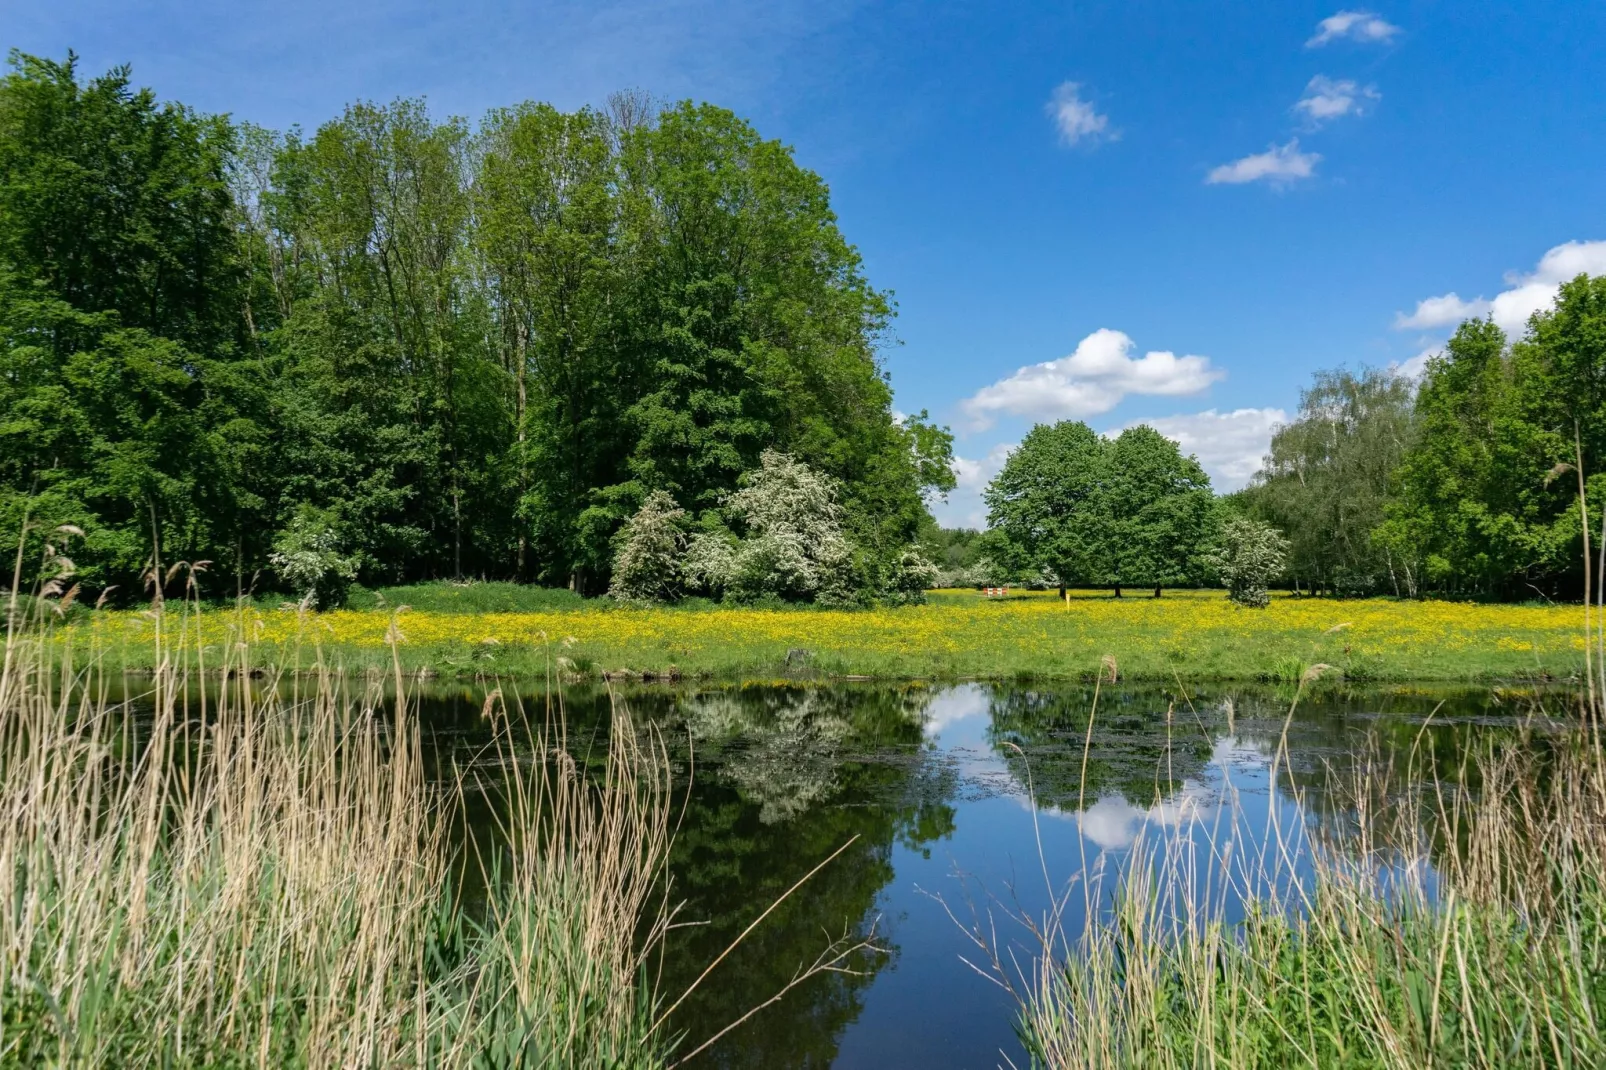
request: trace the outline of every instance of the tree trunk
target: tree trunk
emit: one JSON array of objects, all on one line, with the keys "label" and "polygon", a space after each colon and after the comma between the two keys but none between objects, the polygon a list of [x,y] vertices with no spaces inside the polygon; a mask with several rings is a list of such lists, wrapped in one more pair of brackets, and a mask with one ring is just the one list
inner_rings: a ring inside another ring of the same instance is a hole
[{"label": "tree trunk", "polygon": [[1153,597],[1157,599],[1161,598],[1162,594],[1162,589],[1161,585],[1156,585],[1154,589],[1154,593]]},{"label": "tree trunk", "polygon": [[1067,597],[1067,589],[1065,584],[1062,581],[1059,586],[1059,597],[1063,602]]},{"label": "tree trunk", "polygon": [[453,547],[454,557],[453,580],[460,582],[462,578],[461,569],[461,536],[462,520],[460,500],[460,491],[456,484],[456,476],[454,471],[452,495],[454,520],[453,521]]},{"label": "tree trunk", "polygon": [[1114,597],[1118,599],[1122,597],[1121,584],[1117,582],[1114,586]]},{"label": "tree trunk", "polygon": [[[528,479],[526,437],[526,368],[527,332],[522,317],[516,314],[516,410],[517,446],[519,457],[519,495],[521,508],[528,491]],[[521,581],[525,578],[528,537],[521,518],[518,538],[515,579]]]}]

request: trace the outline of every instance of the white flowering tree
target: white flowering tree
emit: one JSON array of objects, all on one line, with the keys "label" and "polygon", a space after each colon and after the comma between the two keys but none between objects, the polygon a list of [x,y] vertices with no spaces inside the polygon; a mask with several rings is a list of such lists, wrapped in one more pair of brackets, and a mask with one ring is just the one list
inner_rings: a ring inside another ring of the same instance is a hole
[{"label": "white flowering tree", "polygon": [[1270,602],[1269,585],[1283,570],[1289,546],[1287,539],[1273,527],[1262,522],[1245,518],[1233,518],[1223,525],[1221,547],[1214,556],[1214,566],[1229,591],[1229,598],[1235,603],[1252,608],[1266,608]]},{"label": "white flowering tree", "polygon": [[658,490],[648,496],[638,511],[622,528],[617,538],[609,596],[619,601],[640,603],[670,601],[681,594],[687,540],[680,525],[686,514],[666,491]]},{"label": "white flowering tree", "polygon": [[269,562],[282,580],[301,599],[316,607],[331,608],[344,604],[349,587],[358,574],[359,557],[341,553],[342,541],[333,517],[329,512],[304,505],[294,515],[275,540]]},{"label": "white flowering tree", "polygon": [[940,569],[915,548],[911,547],[901,553],[889,577],[887,594],[891,601],[906,604],[920,604],[925,602],[925,591],[938,585]]},{"label": "white flowering tree", "polygon": [[745,532],[739,539],[722,532],[699,534],[692,539],[687,555],[687,575],[698,587],[746,600],[768,596],[841,604],[852,600],[855,586],[852,547],[844,535],[836,481],[785,454],[768,449],[761,455],[759,467],[744,475],[742,488],[727,497],[724,510]]}]

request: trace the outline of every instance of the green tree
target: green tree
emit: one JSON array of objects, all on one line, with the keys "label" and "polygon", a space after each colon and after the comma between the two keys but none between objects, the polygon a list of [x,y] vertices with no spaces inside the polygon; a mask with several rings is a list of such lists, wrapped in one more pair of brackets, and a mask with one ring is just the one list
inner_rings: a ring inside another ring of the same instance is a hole
[{"label": "green tree", "polygon": [[130,89],[126,69],[81,85],[73,66],[17,55],[0,97],[0,515],[76,523],[90,533],[80,561],[89,578],[134,583],[147,555],[232,561],[242,576],[270,567],[274,537],[308,509],[333,515],[368,581],[495,575],[562,583],[592,594],[608,587],[615,535],[655,490],[686,504],[692,529],[717,530],[723,502],[768,449],[783,452],[832,479],[858,586],[875,593],[906,582],[905,553],[928,516],[926,500],[953,487],[950,434],[921,415],[895,419],[881,357],[892,310],[837,227],[824,182],[727,110],[686,103],[659,112],[633,96],[571,114],[533,103],[491,113],[476,132],[462,119],[434,120],[418,101],[355,105],[308,137],[230,125]]},{"label": "green tree", "polygon": [[[634,380],[627,354],[616,342],[624,326],[616,319],[625,284],[635,264],[624,235],[616,143],[623,130],[603,114],[587,109],[567,115],[548,105],[529,104],[492,112],[481,128],[479,162],[474,181],[478,250],[504,368],[512,382],[513,472],[518,509],[515,575],[544,574],[550,581],[607,572],[590,515],[593,489],[616,482],[631,439],[622,418]],[[542,548],[541,561],[529,557],[532,538]]]},{"label": "green tree", "polygon": [[1107,544],[1103,534],[1106,526],[1104,484],[1107,474],[1107,443],[1083,422],[1064,421],[1033,426],[984,493],[995,552],[1013,566],[1050,569],[1058,578],[1063,595],[1065,584],[1104,576],[1101,554]]},{"label": "green tree", "polygon": [[1176,443],[1144,424],[1123,431],[1109,446],[1104,462],[1108,472],[1102,486],[1097,558],[1105,583],[1112,583],[1119,598],[1123,584],[1152,586],[1157,598],[1164,586],[1201,584],[1207,575],[1209,554],[1214,548],[1218,525],[1215,500],[1208,477],[1194,457],[1183,455]]},{"label": "green tree", "polygon": [[227,169],[233,136],[228,124],[131,89],[126,67],[80,83],[74,56],[59,63],[13,52],[10,73],[0,81],[0,412],[0,510],[16,531],[26,510],[50,528],[66,521],[87,531],[77,558],[83,581],[139,589],[138,574],[147,559],[238,560],[241,547],[263,528],[266,387],[243,327],[241,269]]},{"label": "green tree", "polygon": [[469,133],[462,122],[433,123],[419,102],[399,101],[389,106],[355,105],[304,144],[290,138],[276,162],[275,225],[298,256],[289,313],[275,345],[282,370],[280,403],[289,463],[284,500],[340,509],[368,559],[391,577],[463,574],[479,565],[504,566],[511,505],[502,482],[508,434],[504,374],[487,345],[486,314],[469,270],[470,202],[465,184]]},{"label": "green tree", "polygon": [[1582,590],[1581,530],[1576,475],[1555,479],[1557,464],[1583,468],[1591,501],[1606,501],[1597,491],[1606,492],[1606,412],[1602,384],[1606,379],[1606,278],[1577,277],[1562,286],[1554,307],[1532,316],[1525,336],[1511,343],[1492,321],[1463,322],[1441,356],[1431,361],[1416,400],[1421,436],[1404,458],[1398,476],[1399,491],[1381,535],[1389,544],[1422,559],[1427,585],[1441,590],[1520,598],[1537,592],[1558,596]]},{"label": "green tree", "polygon": [[1411,559],[1400,555],[1398,544],[1375,537],[1386,516],[1396,470],[1415,440],[1417,424],[1411,381],[1388,371],[1367,368],[1359,376],[1343,370],[1317,372],[1314,383],[1302,393],[1299,415],[1273,435],[1270,451],[1244,498],[1252,513],[1286,533],[1290,542],[1289,569],[1296,586],[1362,595],[1382,588],[1408,594],[1415,580]]}]

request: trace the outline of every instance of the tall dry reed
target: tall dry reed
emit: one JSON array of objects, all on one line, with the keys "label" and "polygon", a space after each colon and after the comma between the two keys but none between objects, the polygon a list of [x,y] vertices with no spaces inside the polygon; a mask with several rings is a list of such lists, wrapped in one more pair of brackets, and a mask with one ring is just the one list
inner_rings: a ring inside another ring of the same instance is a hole
[{"label": "tall dry reed", "polygon": [[971,931],[994,977],[1019,999],[1022,1033],[1034,1066],[1057,1068],[1596,1066],[1606,1064],[1606,769],[1595,719],[1590,717],[1545,747],[1489,745],[1455,770],[1436,769],[1413,747],[1402,772],[1384,760],[1364,760],[1328,788],[1343,800],[1336,820],[1315,821],[1288,762],[1285,734],[1271,761],[1271,779],[1288,806],[1273,799],[1268,818],[1249,822],[1227,783],[1224,804],[1139,839],[1116,879],[1106,880],[1104,856],[1084,865],[1042,916],[1021,917],[1031,935],[1021,964],[982,926]]},{"label": "tall dry reed", "polygon": [[[496,783],[496,833],[467,847],[486,894],[472,909],[460,901],[450,831],[462,825],[463,799],[479,787],[468,773],[432,781],[425,773],[417,719],[399,679],[392,691],[373,681],[357,690],[316,658],[312,672],[255,681],[249,640],[236,634],[228,646],[221,691],[192,686],[193,668],[159,655],[141,718],[115,701],[95,652],[50,651],[13,596],[0,685],[0,1062],[10,1066],[651,1067],[663,1065],[664,1045],[651,1031],[655,1004],[643,976],[667,922],[668,764],[651,733],[630,730],[624,710],[600,780],[579,770],[561,745],[561,718],[529,719],[494,692],[484,708],[495,730],[489,761]],[[184,605],[153,606],[157,635],[200,625]],[[67,593],[54,581],[29,606],[46,615]]]}]

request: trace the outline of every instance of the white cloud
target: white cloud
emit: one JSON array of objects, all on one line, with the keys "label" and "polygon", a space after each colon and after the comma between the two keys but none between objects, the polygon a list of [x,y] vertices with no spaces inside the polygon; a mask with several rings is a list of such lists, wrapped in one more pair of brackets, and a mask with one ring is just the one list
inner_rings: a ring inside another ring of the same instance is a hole
[{"label": "white cloud", "polygon": [[1084,141],[1091,142],[1118,137],[1118,133],[1110,127],[1107,115],[1099,113],[1091,103],[1081,98],[1081,86],[1077,82],[1067,81],[1057,86],[1044,109],[1054,121],[1063,142],[1069,146]]},{"label": "white cloud", "polygon": [[1276,427],[1288,421],[1288,414],[1281,408],[1241,408],[1226,413],[1211,409],[1196,413],[1133,421],[1122,428],[1145,424],[1178,443],[1183,452],[1194,454],[1210,476],[1214,487],[1219,491],[1235,490],[1244,486],[1259,468]]},{"label": "white cloud", "polygon": [[1397,312],[1394,325],[1396,329],[1429,329],[1458,323],[1466,319],[1484,315],[1489,311],[1490,303],[1480,298],[1464,301],[1454,291],[1440,296],[1427,298],[1419,301],[1414,312],[1409,315]]},{"label": "white cloud", "polygon": [[1275,185],[1283,185],[1293,181],[1313,177],[1315,165],[1323,158],[1318,154],[1299,152],[1297,138],[1281,146],[1271,145],[1266,152],[1249,156],[1214,168],[1206,178],[1207,184],[1240,184],[1263,180]]},{"label": "white cloud", "polygon": [[1185,396],[1200,393],[1226,374],[1212,367],[1207,357],[1192,355],[1178,356],[1168,351],[1151,351],[1134,360],[1132,339],[1122,332],[1102,327],[1082,340],[1072,354],[1056,360],[1020,368],[1013,375],[987,386],[960,404],[978,429],[988,427],[1000,413],[1042,420],[1087,417],[1110,411],[1127,395]]},{"label": "white cloud", "polygon": [[1443,346],[1430,346],[1407,360],[1389,365],[1391,370],[1396,374],[1414,380],[1419,380],[1425,374],[1428,362],[1433,358],[1442,354]]},{"label": "white cloud", "polygon": [[1395,328],[1408,329],[1449,326],[1471,317],[1488,315],[1512,338],[1520,337],[1525,331],[1528,319],[1535,313],[1551,307],[1562,283],[1581,273],[1606,275],[1606,241],[1571,241],[1548,250],[1531,273],[1511,273],[1506,276],[1507,288],[1488,301],[1480,297],[1468,301],[1453,292],[1419,301],[1413,314],[1396,313]]},{"label": "white cloud", "polygon": [[987,486],[1002,468],[1009,455],[1015,448],[1015,443],[995,444],[982,459],[972,459],[959,456],[954,457],[952,466],[956,479],[956,486],[943,501],[933,503],[931,507],[934,516],[943,526],[982,529],[987,526],[987,511],[982,495]]},{"label": "white cloud", "polygon": [[1367,43],[1387,42],[1400,32],[1400,28],[1388,22],[1372,12],[1343,10],[1320,21],[1316,34],[1305,43],[1307,48],[1321,47],[1331,42],[1345,39]]},{"label": "white cloud", "polygon": [[1382,98],[1374,86],[1361,86],[1353,80],[1336,80],[1317,74],[1308,84],[1304,94],[1294,106],[1295,110],[1303,114],[1309,127],[1313,129],[1328,121],[1347,116],[1363,115],[1371,105]]}]

